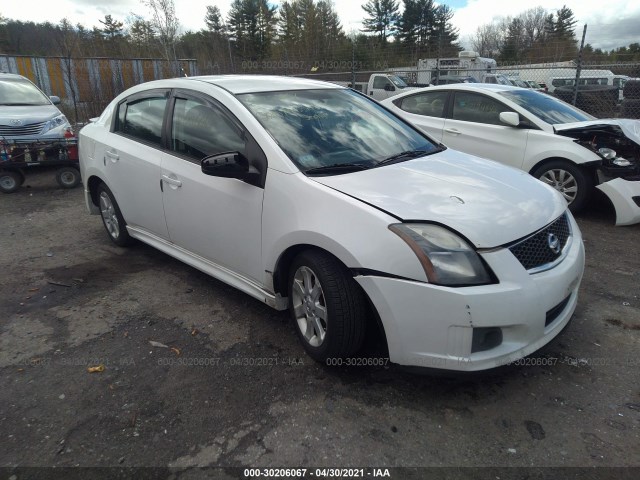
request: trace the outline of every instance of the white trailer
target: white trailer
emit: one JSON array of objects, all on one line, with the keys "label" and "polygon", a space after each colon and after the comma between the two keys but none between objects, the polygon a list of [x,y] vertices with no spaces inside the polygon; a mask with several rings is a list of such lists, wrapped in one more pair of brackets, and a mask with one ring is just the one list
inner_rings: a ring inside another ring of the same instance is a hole
[{"label": "white trailer", "polygon": [[471,77],[478,82],[510,84],[504,75],[496,71],[497,63],[493,58],[480,57],[478,53],[471,51],[461,51],[457,57],[420,59],[415,66],[391,68],[387,70],[393,72],[410,84],[425,86],[437,83],[438,77]]}]

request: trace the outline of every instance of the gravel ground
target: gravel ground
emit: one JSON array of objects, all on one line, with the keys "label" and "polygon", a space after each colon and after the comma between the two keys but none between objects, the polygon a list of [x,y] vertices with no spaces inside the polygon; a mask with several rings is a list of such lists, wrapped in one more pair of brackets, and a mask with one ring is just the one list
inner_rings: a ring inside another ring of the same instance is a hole
[{"label": "gravel ground", "polygon": [[[48,172],[29,176],[25,185],[17,194],[0,195],[0,467],[0,475],[23,466],[160,467],[176,478],[190,478],[194,467],[334,467],[338,466],[381,467],[614,467],[640,467],[640,288],[639,226],[614,228],[612,210],[600,197],[578,221],[585,237],[587,261],[578,309],[566,331],[522,365],[474,375],[416,374],[396,367],[330,368],[311,361],[298,343],[286,316],[146,245],[123,250],[111,244],[98,217],[86,214],[81,189],[61,190]],[[86,368],[104,364],[104,372],[89,373]]]}]

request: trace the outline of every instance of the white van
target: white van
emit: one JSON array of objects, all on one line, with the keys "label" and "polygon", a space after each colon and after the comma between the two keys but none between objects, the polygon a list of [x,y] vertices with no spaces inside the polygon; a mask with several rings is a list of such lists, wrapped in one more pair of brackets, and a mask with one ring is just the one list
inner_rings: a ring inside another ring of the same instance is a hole
[{"label": "white van", "polygon": [[[619,91],[619,100],[623,100],[623,91],[624,85],[629,78],[627,75],[617,75],[607,71],[604,71],[596,74],[588,73],[580,77],[578,85],[590,85],[613,86],[617,87]],[[556,87],[575,86],[575,75],[571,77],[564,75],[566,76],[550,77],[549,80],[548,87],[550,93],[554,91]]]}]

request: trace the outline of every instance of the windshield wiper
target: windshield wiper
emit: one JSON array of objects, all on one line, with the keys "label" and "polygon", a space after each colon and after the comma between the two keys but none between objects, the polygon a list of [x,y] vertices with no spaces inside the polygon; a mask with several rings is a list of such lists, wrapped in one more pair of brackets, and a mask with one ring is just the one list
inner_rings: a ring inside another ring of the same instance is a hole
[{"label": "windshield wiper", "polygon": [[313,175],[314,174],[347,173],[355,171],[365,170],[372,167],[366,165],[351,163],[338,163],[336,164],[326,165],[305,170],[304,173]]},{"label": "windshield wiper", "polygon": [[375,166],[380,166],[392,163],[409,160],[415,158],[428,154],[433,153],[440,150],[431,151],[423,150],[408,150],[391,156],[380,161]]}]

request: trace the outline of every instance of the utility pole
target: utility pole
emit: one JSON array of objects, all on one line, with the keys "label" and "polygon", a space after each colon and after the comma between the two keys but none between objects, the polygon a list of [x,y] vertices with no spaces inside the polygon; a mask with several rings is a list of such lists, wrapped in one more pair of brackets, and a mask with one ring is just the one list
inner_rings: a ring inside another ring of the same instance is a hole
[{"label": "utility pole", "polygon": [[576,72],[576,76],[574,84],[574,92],[572,105],[576,106],[578,94],[578,83],[580,78],[582,65],[582,58],[585,40],[587,29],[587,24],[584,24],[583,32],[580,49],[579,49],[577,65]]},{"label": "utility pole", "polygon": [[352,38],[352,60],[351,71],[352,75],[351,84],[351,88],[355,89],[356,75],[355,70],[356,66],[355,59],[355,34]]}]

